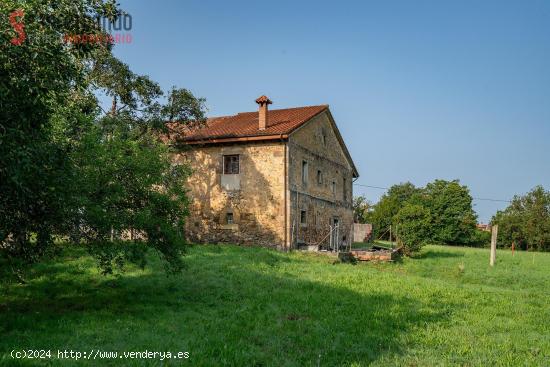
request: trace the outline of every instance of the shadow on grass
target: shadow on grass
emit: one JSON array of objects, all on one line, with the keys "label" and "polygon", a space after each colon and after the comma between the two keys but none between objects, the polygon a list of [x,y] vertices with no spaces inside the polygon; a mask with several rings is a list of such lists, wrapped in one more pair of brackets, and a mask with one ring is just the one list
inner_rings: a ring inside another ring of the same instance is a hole
[{"label": "shadow on grass", "polygon": [[462,253],[444,251],[440,251],[426,250],[428,251],[424,251],[418,255],[415,256],[416,259],[436,259],[449,258],[464,257],[464,254]]},{"label": "shadow on grass", "polygon": [[[402,337],[413,328],[443,321],[448,316],[447,307],[440,301],[435,305],[421,303],[411,297],[397,296],[379,291],[376,286],[358,291],[339,284],[337,278],[346,276],[330,265],[316,264],[327,272],[327,279],[305,279],[314,275],[288,255],[262,250],[220,248],[194,249],[191,257],[186,260],[189,265],[182,275],[170,279],[162,274],[134,273],[118,278],[105,278],[75,271],[71,265],[57,263],[28,284],[6,291],[7,297],[1,302],[0,323],[0,356],[13,347],[54,348],[97,348],[127,350],[143,349],[163,351],[173,349],[190,351],[192,365],[295,365],[330,366],[348,364],[355,362],[367,364],[402,352]],[[292,276],[278,269],[292,267]],[[121,361],[105,361],[105,364],[118,365]],[[141,361],[156,365],[159,361]],[[295,274],[303,271],[303,277]]]}]

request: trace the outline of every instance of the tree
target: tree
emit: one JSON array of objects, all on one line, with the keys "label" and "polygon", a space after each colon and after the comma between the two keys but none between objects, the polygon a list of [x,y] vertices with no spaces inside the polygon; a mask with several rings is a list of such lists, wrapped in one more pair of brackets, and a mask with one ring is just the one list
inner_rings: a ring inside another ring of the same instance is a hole
[{"label": "tree", "polygon": [[[107,17],[112,20],[121,14],[114,1],[92,0],[61,0],[55,2],[36,0],[23,3],[26,42],[14,46],[9,42],[16,34],[6,17],[0,17],[0,123],[0,157],[0,255],[16,271],[26,264],[37,261],[52,248],[54,235],[82,239],[97,258],[104,271],[111,272],[113,264],[122,265],[126,259],[143,262],[145,249],[155,248],[172,270],[180,267],[178,247],[183,241],[182,222],[186,212],[186,200],[183,182],[189,171],[185,166],[172,166],[169,149],[157,139],[168,132],[165,119],[176,120],[176,124],[201,123],[204,119],[204,100],[196,98],[188,90],[173,88],[164,102],[161,88],[146,76],[137,75],[111,54],[112,45],[99,42],[81,43],[65,43],[63,35],[84,34],[106,39],[106,35],[96,21],[97,17]],[[102,113],[94,92],[99,89],[113,98],[113,109]],[[20,2],[6,1],[0,4],[1,15],[9,14]],[[128,250],[121,243],[128,231],[139,233]]]},{"label": "tree", "polygon": [[432,217],[433,235],[432,240],[436,243],[451,245],[467,245],[471,244],[476,240],[475,236],[477,217],[472,207],[472,198],[467,187],[460,184],[458,180],[449,181],[441,180],[437,180],[426,185],[421,194],[415,197],[412,201],[421,204],[430,211]]},{"label": "tree", "polygon": [[[135,252],[137,243],[141,249],[154,248],[165,260],[169,270],[178,270],[181,266],[181,256],[184,240],[183,231],[184,219],[188,212],[185,185],[190,169],[184,165],[173,164],[170,148],[159,140],[159,136],[168,133],[165,121],[180,124],[196,124],[204,121],[204,100],[195,98],[192,93],[184,89],[172,88],[165,103],[158,99],[164,94],[159,86],[147,77],[134,74],[127,65],[107,54],[102,56],[91,68],[90,81],[95,88],[101,88],[114,99],[111,110],[99,118],[82,141],[81,146],[74,153],[74,160],[79,168],[80,190],[77,197],[81,199],[72,232],[82,234],[91,252],[97,257],[105,272],[109,272],[125,259],[144,264],[144,251]],[[104,246],[114,241],[116,246]],[[128,238],[131,246],[128,252]]]},{"label": "tree", "polygon": [[373,232],[374,238],[378,238],[380,235],[384,235],[384,238],[389,238],[389,233],[384,234],[388,229],[390,225],[394,224],[394,217],[401,209],[411,197],[420,191],[410,182],[400,184],[394,185],[383,195],[378,203],[374,205],[372,213],[368,216],[368,220],[373,224]]},{"label": "tree", "polygon": [[498,212],[492,219],[492,224],[499,224],[498,246],[502,247],[510,247],[514,241],[518,248],[538,250],[539,251],[550,251],[550,192],[545,190],[542,186],[537,186],[523,196],[515,196],[509,206],[504,210]]},{"label": "tree", "polygon": [[[0,183],[0,257],[4,257],[15,272],[25,263],[36,261],[47,252],[53,243],[53,232],[60,232],[69,215],[71,164],[67,157],[66,145],[57,144],[52,120],[56,110],[70,99],[71,92],[83,87],[84,73],[79,66],[92,56],[94,49],[107,46],[100,44],[65,44],[60,40],[64,34],[81,33],[100,35],[105,33],[96,25],[95,18],[101,16],[113,18],[119,13],[112,1],[106,2],[91,0],[32,1],[24,2],[8,0],[0,3]],[[24,23],[24,39],[10,23],[8,15],[16,10],[20,14],[16,19],[19,24]],[[14,44],[11,40],[19,36],[22,42]]]},{"label": "tree", "polygon": [[399,245],[402,246],[405,254],[411,256],[419,253],[422,247],[427,243],[429,243],[432,236],[432,219],[430,211],[426,208],[420,205],[408,203],[398,212],[394,219],[395,221],[396,234]]},{"label": "tree", "polygon": [[[92,254],[98,258],[104,272],[109,273],[124,259],[144,264],[144,256],[146,248],[155,248],[166,262],[169,270],[177,270],[181,267],[180,256],[183,243],[183,222],[187,212],[187,199],[185,193],[185,181],[189,173],[187,166],[171,164],[170,152],[168,148],[147,135],[137,139],[128,139],[122,131],[109,129],[109,139],[106,138],[99,125],[87,133],[78,149],[71,154],[78,168],[75,184],[78,189],[78,208],[73,218],[73,237],[83,239]],[[141,249],[136,254],[136,248]]]},{"label": "tree", "polygon": [[368,219],[372,208],[372,204],[363,196],[354,197],[353,201],[354,221],[357,223],[368,223]]},{"label": "tree", "polygon": [[[426,209],[430,214],[431,222],[430,237],[424,241],[450,245],[475,245],[484,244],[485,236],[476,232],[476,215],[472,207],[472,198],[467,187],[460,184],[458,180],[450,181],[436,180],[422,188],[416,188],[411,182],[392,186],[382,197],[378,203],[373,206],[373,210],[368,215],[367,220],[373,223],[375,238],[379,238],[381,234],[389,236],[388,229],[391,224],[394,229],[398,223],[396,216],[406,205],[412,205]],[[400,221],[404,220],[402,215]]]}]

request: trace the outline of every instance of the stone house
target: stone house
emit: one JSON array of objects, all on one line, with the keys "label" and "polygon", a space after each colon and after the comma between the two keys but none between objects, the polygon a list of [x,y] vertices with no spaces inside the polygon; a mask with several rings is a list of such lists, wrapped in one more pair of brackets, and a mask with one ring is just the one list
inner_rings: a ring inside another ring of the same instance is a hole
[{"label": "stone house", "polygon": [[358,177],[358,173],[327,105],[268,110],[268,106],[272,103],[265,95],[255,100],[259,107],[257,111],[209,119],[204,126],[191,129],[176,137],[181,149],[175,156],[175,161],[189,164],[193,171],[189,179],[190,215],[185,225],[189,241],[201,243],[213,243],[224,242],[268,246],[286,250],[304,245],[326,247],[347,244],[352,240],[353,213],[352,208],[352,180]]}]

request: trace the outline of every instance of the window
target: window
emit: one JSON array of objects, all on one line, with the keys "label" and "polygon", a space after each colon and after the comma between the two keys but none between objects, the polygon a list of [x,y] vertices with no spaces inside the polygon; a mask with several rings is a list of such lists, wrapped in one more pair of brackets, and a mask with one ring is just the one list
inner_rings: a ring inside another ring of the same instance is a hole
[{"label": "window", "polygon": [[239,155],[224,155],[223,158],[223,173],[226,174],[239,174]]},{"label": "window", "polygon": [[321,132],[321,137],[323,145],[326,146],[327,140],[326,132],[325,129],[322,129]]},{"label": "window", "polygon": [[308,179],[308,162],[306,161],[302,161],[302,183],[305,185],[307,185]]},{"label": "window", "polygon": [[233,213],[226,213],[226,220],[227,224],[233,224],[234,222],[234,220]]},{"label": "window", "polygon": [[319,169],[317,172],[317,182],[320,186],[323,182],[322,177],[322,173]]},{"label": "window", "polygon": [[336,194],[336,182],[334,181],[332,181],[331,185],[332,193],[335,194]]},{"label": "window", "polygon": [[307,214],[306,210],[301,210],[300,215],[300,223],[303,224],[307,224]]}]

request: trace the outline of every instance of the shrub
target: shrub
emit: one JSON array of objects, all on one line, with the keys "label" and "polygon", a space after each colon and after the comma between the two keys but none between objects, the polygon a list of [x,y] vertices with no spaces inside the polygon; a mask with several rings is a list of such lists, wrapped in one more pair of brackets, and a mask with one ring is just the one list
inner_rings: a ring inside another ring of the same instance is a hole
[{"label": "shrub", "polygon": [[476,247],[489,247],[490,245],[491,237],[491,233],[489,232],[476,229],[471,244]]},{"label": "shrub", "polygon": [[431,215],[428,209],[420,205],[412,204],[406,204],[398,213],[395,217],[396,225],[396,232],[398,242],[403,248],[404,253],[409,256],[417,254],[421,249],[429,240],[432,234]]}]

